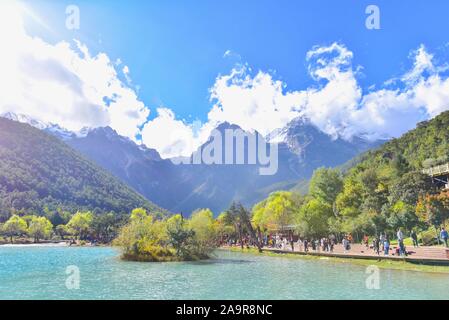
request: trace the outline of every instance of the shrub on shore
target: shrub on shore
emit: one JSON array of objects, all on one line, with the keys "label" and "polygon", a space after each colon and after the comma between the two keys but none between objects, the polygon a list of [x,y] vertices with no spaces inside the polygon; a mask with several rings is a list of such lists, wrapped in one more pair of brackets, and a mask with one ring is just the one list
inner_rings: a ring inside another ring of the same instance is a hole
[{"label": "shrub on shore", "polygon": [[122,258],[125,260],[154,262],[169,261],[189,261],[209,258],[210,253],[217,247],[217,237],[216,224],[211,211],[206,209],[200,210],[194,213],[190,219],[185,219],[180,215],[175,215],[167,219],[158,219],[143,209],[135,209],[131,214],[129,221],[126,225],[122,227],[117,238],[114,240],[114,244],[120,246],[123,251]]}]

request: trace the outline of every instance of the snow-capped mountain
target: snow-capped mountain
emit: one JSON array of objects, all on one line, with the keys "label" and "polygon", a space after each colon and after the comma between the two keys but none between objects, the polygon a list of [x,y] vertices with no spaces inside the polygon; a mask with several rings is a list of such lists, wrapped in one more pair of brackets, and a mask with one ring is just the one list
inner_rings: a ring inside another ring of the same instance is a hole
[{"label": "snow-capped mountain", "polygon": [[334,155],[332,158],[336,157],[335,161],[339,163],[349,156],[351,158],[357,154],[379,145],[383,141],[371,141],[361,137],[354,137],[350,140],[346,140],[339,137],[333,137],[323,132],[306,118],[299,117],[289,122],[285,127],[274,131],[268,136],[268,141],[275,143],[285,144],[291,152],[307,161],[312,160],[315,155],[321,155],[325,154]]},{"label": "snow-capped mountain", "polygon": [[85,128],[78,132],[69,131],[56,124],[37,120],[29,116],[22,114],[18,114],[10,112],[0,114],[0,117],[15,121],[22,123],[25,123],[58,137],[65,141],[71,139],[75,137],[81,137],[85,135],[91,129]]},{"label": "snow-capped mountain", "polygon": [[[371,142],[361,138],[355,138],[351,141],[332,137],[324,133],[306,119],[300,118],[293,120],[286,126],[274,132],[268,137],[270,142],[278,144],[278,169],[275,175],[267,176],[259,175],[259,165],[209,165],[175,164],[169,159],[162,159],[157,151],[138,144],[128,138],[121,136],[110,127],[86,128],[77,133],[66,130],[57,125],[40,122],[21,115],[7,114],[6,117],[13,120],[27,123],[59,137],[69,145],[119,178],[154,203],[173,212],[182,212],[188,214],[198,208],[207,207],[217,213],[222,212],[234,199],[250,206],[263,199],[272,191],[297,187],[298,183],[304,184],[311,176],[314,170],[320,167],[333,167],[341,165],[363,152],[380,144],[379,142]],[[218,131],[240,128],[227,122],[217,126]],[[209,140],[204,144],[200,148],[208,144]]]}]

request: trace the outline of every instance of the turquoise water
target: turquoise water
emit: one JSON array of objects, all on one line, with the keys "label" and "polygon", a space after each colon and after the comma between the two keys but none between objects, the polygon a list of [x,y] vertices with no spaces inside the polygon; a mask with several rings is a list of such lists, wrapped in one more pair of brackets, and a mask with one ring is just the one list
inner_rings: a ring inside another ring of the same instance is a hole
[{"label": "turquoise water", "polygon": [[[219,251],[215,259],[204,262],[170,263],[145,263],[125,262],[118,259],[119,252],[112,248],[27,247],[0,247],[0,299],[7,299],[449,299],[449,275],[424,273],[381,269],[379,275],[379,289],[367,289],[366,282],[368,275],[365,267],[326,260],[308,260],[277,257],[259,256]],[[80,272],[79,289],[66,289],[66,268],[71,265],[77,266]]]}]

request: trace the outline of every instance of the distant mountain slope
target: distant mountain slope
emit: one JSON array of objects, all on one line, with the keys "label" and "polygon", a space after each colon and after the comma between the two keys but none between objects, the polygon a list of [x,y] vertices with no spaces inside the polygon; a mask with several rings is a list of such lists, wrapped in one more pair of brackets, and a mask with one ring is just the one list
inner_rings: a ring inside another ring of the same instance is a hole
[{"label": "distant mountain slope", "polygon": [[41,213],[47,208],[51,210],[59,208],[72,211],[81,210],[96,210],[103,212],[127,213],[132,209],[138,207],[144,207],[152,210],[163,211],[107,172],[91,162],[57,138],[30,126],[6,119],[0,117],[0,215],[4,216],[14,211],[32,211],[36,213]]},{"label": "distant mountain slope", "polygon": [[[299,118],[292,121],[285,127],[278,130],[267,138],[279,145],[278,172],[271,176],[260,176],[258,165],[174,165],[170,159],[162,159],[156,150],[147,148],[119,135],[110,127],[91,129],[87,128],[75,133],[64,129],[56,124],[39,122],[27,116],[9,113],[1,116],[17,121],[28,123],[60,139],[103,168],[110,172],[151,201],[173,212],[181,212],[188,214],[199,207],[207,207],[217,213],[225,209],[234,200],[250,206],[264,198],[273,191],[294,189],[303,192],[307,189],[308,181],[315,169],[322,166],[331,167],[343,165],[350,159],[367,150],[379,146],[383,141],[372,142],[356,137],[351,141],[331,137],[324,133],[304,118]],[[222,132],[227,129],[238,129],[240,127],[223,122],[217,129]]]},{"label": "distant mountain slope", "polygon": [[[371,143],[359,138],[349,141],[333,139],[308,122],[298,118],[287,126],[282,134],[284,139],[279,143],[279,169],[274,176],[260,176],[257,165],[174,165],[169,159],[162,160],[156,151],[138,145],[126,138],[120,136],[110,128],[100,128],[90,131],[85,137],[76,137],[66,141],[70,145],[94,161],[114,174],[153,202],[174,212],[182,212],[188,214],[199,207],[207,207],[218,213],[223,210],[233,201],[240,201],[247,205],[252,205],[267,196],[270,192],[280,189],[286,190],[295,187],[299,181],[308,180],[316,168],[323,166],[339,166],[361,152],[378,145],[378,142]],[[222,132],[230,128],[239,127],[225,123],[216,128]]]}]

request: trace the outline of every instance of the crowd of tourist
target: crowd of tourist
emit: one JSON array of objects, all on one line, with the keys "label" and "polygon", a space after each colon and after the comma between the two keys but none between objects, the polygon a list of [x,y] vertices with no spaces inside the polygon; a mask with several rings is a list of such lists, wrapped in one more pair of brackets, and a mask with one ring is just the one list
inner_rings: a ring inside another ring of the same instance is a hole
[{"label": "crowd of tourist", "polygon": [[[263,240],[263,245],[275,249],[306,252],[312,251],[315,252],[334,252],[335,246],[339,243],[341,243],[343,249],[343,253],[347,254],[351,252],[352,245],[354,241],[352,236],[350,234],[344,235],[339,242],[334,235],[317,239],[318,238],[300,238],[294,239],[293,235],[285,236],[278,234],[266,235]],[[390,255],[390,254],[398,256],[406,256],[409,254],[404,243],[404,235],[401,229],[396,232],[397,244],[393,253],[389,235],[385,233],[381,233],[373,238],[370,245],[370,237],[366,235],[363,237],[362,244],[366,249],[368,253],[371,249],[377,256],[382,254],[386,256]],[[415,247],[419,245],[416,233],[412,230],[410,237],[412,240]],[[446,235],[446,242],[448,237]]]},{"label": "crowd of tourist", "polygon": [[[261,235],[258,240],[262,247],[266,247],[286,251],[315,252],[324,252],[333,253],[336,246],[342,244],[343,253],[347,254],[351,252],[352,246],[354,242],[352,235],[349,234],[342,236],[339,241],[335,235],[329,235],[328,237],[314,238],[303,238],[295,236],[293,233],[284,234],[279,233]],[[377,255],[382,255],[387,256],[391,255],[396,256],[407,256],[411,253],[407,249],[404,242],[405,238],[403,231],[399,228],[396,233],[395,238],[398,245],[392,246],[389,234],[384,233],[371,237],[364,235],[361,243],[364,248],[360,253],[367,253],[372,252]],[[246,235],[241,241],[236,239],[226,239],[225,244],[230,246],[239,245],[247,247],[256,246],[255,241]],[[442,227],[439,234],[439,238],[447,248],[448,246],[449,233]],[[418,236],[413,229],[409,234],[413,247],[419,247]]]}]

